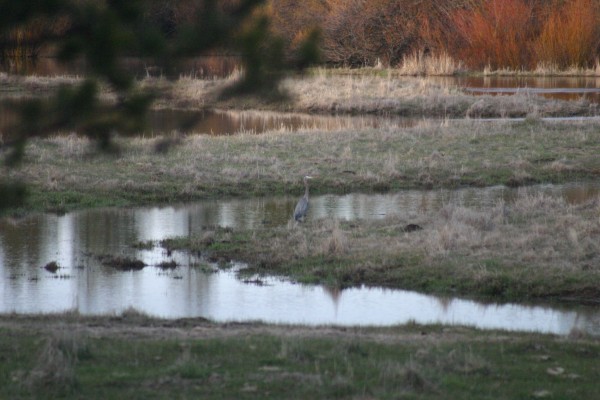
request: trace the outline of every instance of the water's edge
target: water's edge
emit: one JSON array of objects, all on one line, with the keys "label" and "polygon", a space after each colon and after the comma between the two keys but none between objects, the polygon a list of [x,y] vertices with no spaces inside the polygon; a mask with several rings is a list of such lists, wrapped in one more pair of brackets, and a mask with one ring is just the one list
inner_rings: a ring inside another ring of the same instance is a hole
[{"label": "water's edge", "polygon": [[[217,321],[262,321],[270,323],[321,325],[369,325],[388,326],[411,322],[474,326],[478,328],[544,332],[565,335],[575,330],[600,336],[600,312],[597,307],[501,304],[486,304],[466,299],[431,296],[409,291],[362,287],[338,291],[319,286],[306,286],[271,278],[246,283],[238,279],[234,270],[215,272],[216,268],[202,258],[183,252],[168,253],[156,244],[164,238],[197,236],[208,226],[226,226],[250,229],[257,226],[280,226],[287,223],[295,202],[293,197],[219,201],[213,200],[174,207],[118,208],[78,211],[63,215],[39,214],[17,222],[0,221],[0,313],[50,313],[74,311],[84,315],[117,314],[132,308],[149,315],[164,318],[202,317]],[[499,186],[493,188],[425,191],[406,191],[385,195],[354,194],[342,196],[317,196],[312,199],[310,218],[378,219],[401,212],[410,214],[439,208],[449,203],[472,207],[490,207],[500,200],[509,201],[518,191]],[[599,194],[600,186],[588,185],[542,185],[529,189],[563,197],[574,204]],[[141,270],[119,271],[103,265],[99,256],[106,255],[137,258],[149,266]],[[61,268],[52,273],[42,267],[54,260]],[[176,268],[160,268],[164,261],[175,262]],[[148,248],[134,247],[135,243],[155,243]]]}]

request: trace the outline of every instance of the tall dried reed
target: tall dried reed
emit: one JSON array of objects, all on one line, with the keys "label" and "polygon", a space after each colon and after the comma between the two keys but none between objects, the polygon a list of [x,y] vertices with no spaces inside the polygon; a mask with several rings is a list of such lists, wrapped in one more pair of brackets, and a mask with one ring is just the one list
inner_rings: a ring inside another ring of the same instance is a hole
[{"label": "tall dried reed", "polygon": [[449,75],[453,75],[462,71],[463,70],[463,66],[461,62],[457,61],[446,52],[444,51],[437,54],[427,54],[423,51],[416,51],[412,53],[404,56],[398,70],[401,75],[429,75],[434,76]]}]

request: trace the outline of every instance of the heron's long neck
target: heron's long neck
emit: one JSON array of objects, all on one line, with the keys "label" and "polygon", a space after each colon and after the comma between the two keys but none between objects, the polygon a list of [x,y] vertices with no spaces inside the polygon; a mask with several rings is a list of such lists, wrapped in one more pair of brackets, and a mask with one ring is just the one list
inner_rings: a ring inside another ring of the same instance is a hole
[{"label": "heron's long neck", "polygon": [[304,196],[307,197],[309,196],[309,185],[307,180],[305,180],[305,192]]}]

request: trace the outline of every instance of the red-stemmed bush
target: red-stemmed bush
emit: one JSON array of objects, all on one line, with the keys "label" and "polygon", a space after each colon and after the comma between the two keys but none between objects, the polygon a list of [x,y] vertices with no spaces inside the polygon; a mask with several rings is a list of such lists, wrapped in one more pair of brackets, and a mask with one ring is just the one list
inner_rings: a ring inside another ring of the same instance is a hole
[{"label": "red-stemmed bush", "polygon": [[597,0],[573,0],[564,3],[560,8],[552,7],[548,12],[548,16],[535,43],[535,54],[539,63],[560,68],[577,67],[585,67],[593,63],[598,55],[598,46],[600,42],[600,8]]}]

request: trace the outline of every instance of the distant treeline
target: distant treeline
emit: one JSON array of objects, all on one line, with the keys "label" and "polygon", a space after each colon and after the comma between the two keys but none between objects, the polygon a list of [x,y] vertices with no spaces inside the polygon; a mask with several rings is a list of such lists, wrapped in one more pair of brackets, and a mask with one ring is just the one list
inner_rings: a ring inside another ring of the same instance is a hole
[{"label": "distant treeline", "polygon": [[[549,66],[561,68],[586,67],[595,64],[600,56],[600,0],[319,0],[266,0],[255,14],[270,17],[273,33],[281,38],[284,47],[290,55],[316,28],[320,33],[320,47],[323,63],[350,66],[367,66],[379,63],[392,67],[401,63],[404,57],[414,54],[446,54],[474,69],[491,68],[531,69],[541,66]],[[161,28],[166,35],[177,35],[179,27],[191,22],[198,9],[205,6],[205,1],[191,0],[148,0],[145,21]],[[39,39],[49,35],[59,33],[68,25],[69,21],[36,21],[24,29],[5,31],[0,38],[0,49],[4,56],[30,55],[37,52]],[[236,4],[236,0],[216,1],[224,11]]]},{"label": "distant treeline", "polygon": [[562,68],[590,66],[599,58],[600,31],[600,0],[336,0],[269,0],[269,11],[273,16],[275,31],[284,37],[290,48],[312,27],[320,27],[322,34],[322,48],[325,62],[354,66],[373,65],[378,61],[388,66],[397,66],[404,57],[416,53],[446,53],[471,68],[494,68],[529,69],[544,65]]}]

